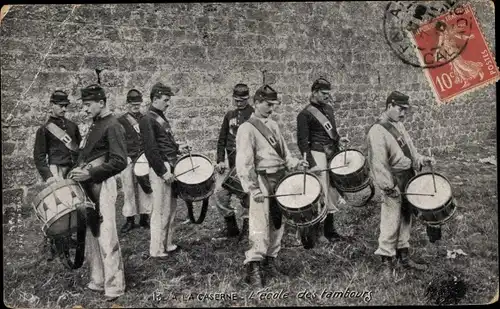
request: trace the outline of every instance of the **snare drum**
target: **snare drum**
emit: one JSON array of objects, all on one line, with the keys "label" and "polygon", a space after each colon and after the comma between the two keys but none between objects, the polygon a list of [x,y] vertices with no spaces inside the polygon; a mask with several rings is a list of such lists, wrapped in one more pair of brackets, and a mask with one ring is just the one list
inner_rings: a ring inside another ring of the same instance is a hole
[{"label": "snare drum", "polygon": [[330,181],[332,186],[343,192],[357,192],[367,187],[370,183],[369,171],[367,162],[364,156],[360,151],[353,149],[348,149],[339,152],[334,156],[329,165],[330,171]]},{"label": "snare drum", "polygon": [[456,202],[452,195],[452,190],[451,185],[447,178],[438,173],[434,173],[437,192],[434,192],[434,186],[432,172],[425,172],[412,177],[407,184],[405,189],[405,193],[435,194],[432,196],[427,196],[406,194],[405,197],[408,203],[414,208],[417,217],[428,224],[435,225],[443,224],[447,221],[454,215],[456,208]]},{"label": "snare drum", "polygon": [[82,187],[76,181],[69,179],[65,179],[60,181],[50,184],[37,195],[32,203],[37,216],[44,224],[42,230],[46,236],[50,237],[67,235],[76,232],[78,227],[77,220],[77,206],[83,206],[95,209],[94,204],[90,201]]},{"label": "snare drum", "polygon": [[[279,196],[275,198],[287,223],[293,226],[300,227],[304,227],[311,226],[321,221],[326,217],[327,211],[324,201],[324,194],[319,178],[313,174],[306,172],[306,176],[305,194],[285,196]],[[304,172],[294,172],[283,178],[277,185],[275,193],[277,195],[304,193]]]},{"label": "snare drum", "polygon": [[236,168],[233,168],[225,178],[222,184],[222,187],[230,192],[234,194],[239,198],[242,199],[246,197],[247,193],[244,192],[239,178],[237,174]]},{"label": "snare drum", "polygon": [[145,155],[143,151],[135,161],[133,167],[133,171],[139,184],[145,193],[149,194],[153,191],[152,190],[149,178],[149,173],[150,167]]},{"label": "snare drum", "polygon": [[199,154],[183,155],[177,162],[174,167],[174,174],[176,177],[177,190],[179,197],[185,201],[192,202],[198,201],[206,199],[212,195],[215,188],[215,169],[210,159],[205,156]]}]

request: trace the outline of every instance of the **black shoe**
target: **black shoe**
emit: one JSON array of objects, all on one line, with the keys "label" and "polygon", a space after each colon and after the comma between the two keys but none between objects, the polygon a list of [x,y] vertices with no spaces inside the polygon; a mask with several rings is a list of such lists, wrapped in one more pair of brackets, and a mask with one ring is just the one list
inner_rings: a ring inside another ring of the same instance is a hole
[{"label": "black shoe", "polygon": [[349,237],[344,236],[340,234],[335,230],[333,214],[327,214],[327,216],[324,222],[324,235],[330,242],[339,241],[347,241],[352,239]]},{"label": "black shoe", "polygon": [[274,257],[266,256],[262,263],[263,265],[263,269],[266,276],[273,277],[278,277],[282,274],[281,273],[277,268],[275,263],[275,259]]},{"label": "black shoe", "polygon": [[47,261],[53,261],[57,255],[57,251],[56,250],[54,241],[49,239],[48,243],[46,244],[48,247],[48,254]]},{"label": "black shoe", "polygon": [[388,277],[391,276],[392,273],[394,268],[394,260],[392,256],[381,256],[381,269],[384,274]]},{"label": "black shoe", "polygon": [[409,258],[409,249],[407,248],[401,248],[396,250],[396,255],[399,265],[406,269],[413,269],[417,270],[422,271],[427,269],[427,266],[424,264],[418,263]]},{"label": "black shoe", "polygon": [[257,261],[252,261],[247,264],[247,267],[245,281],[247,283],[255,288],[263,288],[264,286],[264,275],[262,269],[262,263]]},{"label": "black shoe", "polygon": [[426,232],[430,242],[433,243],[439,240],[441,240],[442,235],[441,226],[439,225],[426,225]]},{"label": "black shoe", "polygon": [[150,227],[149,219],[149,215],[147,214],[141,214],[140,216],[140,220],[139,225],[144,228],[147,229],[151,228]]},{"label": "black shoe", "polygon": [[134,217],[127,217],[127,219],[126,223],[122,226],[121,231],[122,233],[126,233],[133,229],[135,226]]}]

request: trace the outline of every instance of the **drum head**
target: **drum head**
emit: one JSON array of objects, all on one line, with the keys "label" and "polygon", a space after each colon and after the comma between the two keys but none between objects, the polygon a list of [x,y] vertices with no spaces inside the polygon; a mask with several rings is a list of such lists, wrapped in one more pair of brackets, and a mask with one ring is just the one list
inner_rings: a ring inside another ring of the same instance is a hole
[{"label": "drum head", "polygon": [[137,176],[144,176],[149,174],[149,168],[150,170],[149,164],[144,153],[140,156],[139,156],[134,165],[134,174]]},{"label": "drum head", "polygon": [[[342,175],[346,175],[351,174],[362,168],[365,163],[365,159],[364,155],[360,152],[356,150],[347,150],[339,153],[331,160],[329,168],[339,167],[338,168],[330,170],[333,174]],[[345,164],[343,163],[345,158]]]},{"label": "drum head", "polygon": [[[298,209],[313,204],[320,195],[322,190],[321,185],[318,179],[310,174],[306,174],[306,187],[305,194],[285,196],[276,198],[279,203],[287,208]],[[300,174],[293,174],[283,179],[276,189],[276,195],[304,193],[304,176],[301,172]]]},{"label": "drum head", "polygon": [[[180,159],[177,163],[174,168],[174,175],[181,175],[176,177],[178,181],[187,184],[197,184],[202,183],[206,181],[211,178],[214,173],[214,167],[209,159],[199,155],[191,155],[191,158],[188,156]],[[192,166],[196,167],[194,170],[188,171],[194,167]]]},{"label": "drum head", "polygon": [[414,177],[408,184],[406,189],[406,193],[434,194],[434,196],[406,195],[407,200],[415,207],[425,210],[430,210],[439,208],[446,204],[451,197],[452,197],[451,186],[447,179],[440,175],[435,173],[434,175],[436,184],[436,192],[434,192],[433,178],[432,174],[422,174]]}]

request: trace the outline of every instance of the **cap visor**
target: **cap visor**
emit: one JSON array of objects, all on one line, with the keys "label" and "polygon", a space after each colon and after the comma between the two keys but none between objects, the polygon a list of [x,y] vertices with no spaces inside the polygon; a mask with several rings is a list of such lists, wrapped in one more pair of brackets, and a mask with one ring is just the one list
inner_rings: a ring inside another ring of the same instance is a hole
[{"label": "cap visor", "polygon": [[241,96],[233,95],[233,98],[238,99],[245,100],[243,99],[248,99],[249,98],[248,94],[247,96]]},{"label": "cap visor", "polygon": [[266,100],[266,102],[274,104],[279,104],[282,103],[278,100]]}]

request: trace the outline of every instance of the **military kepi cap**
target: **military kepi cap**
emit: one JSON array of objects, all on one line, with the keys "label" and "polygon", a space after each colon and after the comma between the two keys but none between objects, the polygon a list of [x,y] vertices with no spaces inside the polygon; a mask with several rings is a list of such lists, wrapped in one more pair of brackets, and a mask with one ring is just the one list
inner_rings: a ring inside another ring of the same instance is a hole
[{"label": "military kepi cap", "polygon": [[81,100],[84,101],[96,101],[105,100],[106,98],[105,93],[103,88],[97,84],[93,84],[91,85],[81,89]]},{"label": "military kepi cap", "polygon": [[135,104],[139,103],[139,104],[143,102],[143,100],[141,92],[135,89],[133,89],[129,91],[127,95],[127,103]]},{"label": "military kepi cap", "polygon": [[68,96],[64,91],[60,90],[57,90],[53,92],[50,99],[50,103],[62,105],[66,105],[70,104],[70,102],[68,98]]},{"label": "military kepi cap", "polygon": [[326,80],[326,79],[322,77],[316,80],[315,80],[311,88],[311,91],[319,91],[328,92],[331,90],[331,86],[330,82]]},{"label": "military kepi cap", "polygon": [[151,96],[155,95],[159,95],[159,96],[163,95],[174,96],[175,94],[172,89],[171,87],[163,85],[163,84],[159,82],[155,84],[154,84],[151,90]]},{"label": "military kepi cap", "polygon": [[393,91],[388,97],[386,103],[389,104],[393,104],[409,107],[409,96],[402,93],[398,91]]},{"label": "military kepi cap", "polygon": [[235,86],[233,90],[233,97],[235,98],[244,99],[248,99],[249,97],[249,88],[246,84],[242,84],[240,83]]},{"label": "military kepi cap", "polygon": [[278,95],[276,91],[271,87],[268,85],[264,85],[257,89],[257,90],[254,97],[254,100],[261,101],[266,101],[270,103],[279,104],[281,103],[278,99]]}]

